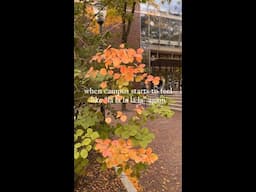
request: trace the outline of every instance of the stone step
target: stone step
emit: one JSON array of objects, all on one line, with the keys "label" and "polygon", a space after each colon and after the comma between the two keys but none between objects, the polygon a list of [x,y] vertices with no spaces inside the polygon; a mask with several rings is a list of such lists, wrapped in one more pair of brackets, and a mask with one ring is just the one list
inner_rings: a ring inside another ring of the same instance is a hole
[{"label": "stone step", "polygon": [[182,108],[178,107],[171,107],[171,110],[176,111],[182,111]]},{"label": "stone step", "polygon": [[[182,98],[182,95],[162,95],[162,96],[174,98]],[[155,94],[150,94],[147,96],[154,97],[159,97],[159,95]]]},{"label": "stone step", "polygon": [[180,104],[172,103],[174,104],[170,104],[170,106],[177,107],[181,107],[182,109],[182,104]]},{"label": "stone step", "polygon": [[182,100],[178,101],[176,100],[172,100],[171,99],[170,104],[178,104],[182,105]]},{"label": "stone step", "polygon": [[[176,94],[163,95],[171,99],[170,108],[174,111],[182,111],[182,94],[174,93]],[[159,95],[157,94],[150,94],[148,95],[150,99],[160,98],[159,97]]]},{"label": "stone step", "polygon": [[169,98],[172,100],[182,101],[182,98],[180,97],[166,97]]},{"label": "stone step", "polygon": [[[182,98],[180,97],[166,97],[169,98],[171,101],[176,102],[182,102]],[[153,98],[159,98],[156,96],[151,96],[150,98],[152,99]]]},{"label": "stone step", "polygon": [[182,98],[182,95],[164,95],[167,97],[178,98]]},{"label": "stone step", "polygon": [[[172,110],[175,111],[182,111],[182,103],[172,103],[169,105]],[[151,104],[147,103],[148,106]]]}]

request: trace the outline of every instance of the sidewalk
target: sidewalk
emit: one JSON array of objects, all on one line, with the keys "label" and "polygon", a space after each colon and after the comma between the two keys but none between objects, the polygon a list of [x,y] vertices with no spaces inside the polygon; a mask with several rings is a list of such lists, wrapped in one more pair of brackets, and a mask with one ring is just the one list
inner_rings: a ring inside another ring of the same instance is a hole
[{"label": "sidewalk", "polygon": [[151,165],[148,169],[142,176],[140,182],[143,187],[145,192],[163,192],[161,191],[170,192],[181,192],[181,179],[182,175],[181,171],[182,161],[182,121],[182,113],[177,111],[171,119],[159,119],[148,123],[148,127],[155,135],[155,139],[150,145],[155,153],[158,154],[159,159],[155,163]]},{"label": "sidewalk", "polygon": [[[144,192],[181,192],[182,162],[182,112],[176,111],[173,117],[169,119],[163,118],[148,122],[146,127],[147,127],[155,134],[155,138],[151,144],[149,145],[158,156],[159,158],[155,163],[148,167],[148,169],[141,175],[140,183],[144,189]],[[128,112],[124,112],[130,117],[133,113],[131,109],[134,107],[132,104],[128,104],[127,106]]]}]

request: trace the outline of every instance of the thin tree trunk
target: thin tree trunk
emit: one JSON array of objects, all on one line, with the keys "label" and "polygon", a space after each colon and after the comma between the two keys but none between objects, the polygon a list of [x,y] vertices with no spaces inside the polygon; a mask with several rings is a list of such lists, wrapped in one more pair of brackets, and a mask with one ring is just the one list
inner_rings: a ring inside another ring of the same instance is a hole
[{"label": "thin tree trunk", "polygon": [[124,7],[122,15],[122,43],[126,43],[128,41],[126,40],[125,42],[126,28],[126,22],[125,18],[127,10],[127,2],[125,2],[124,5]]},{"label": "thin tree trunk", "polygon": [[[122,33],[122,43],[127,43],[128,39],[128,36],[130,32],[132,20],[134,15],[136,3],[137,2],[133,1],[131,15],[132,13],[132,17],[129,17],[128,20],[127,27],[127,31],[126,28],[126,18],[125,18],[127,14],[127,2],[125,2],[122,16],[122,26],[123,24]],[[122,103],[121,105],[121,109],[122,111],[126,111],[127,110],[126,105],[126,103]]]},{"label": "thin tree trunk", "polygon": [[134,0],[132,7],[132,12],[131,10],[132,17],[129,17],[127,26],[127,30],[125,36],[125,42],[126,44],[128,40],[128,36],[130,32],[131,26],[131,25],[133,18],[135,10],[136,3]]}]

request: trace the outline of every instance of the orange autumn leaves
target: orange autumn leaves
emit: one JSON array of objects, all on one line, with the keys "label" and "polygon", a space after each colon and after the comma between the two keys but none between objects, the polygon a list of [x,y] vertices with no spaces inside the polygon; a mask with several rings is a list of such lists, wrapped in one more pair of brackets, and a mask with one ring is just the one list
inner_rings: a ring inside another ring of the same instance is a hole
[{"label": "orange autumn leaves", "polygon": [[127,120],[127,116],[124,114],[122,113],[124,112],[118,111],[117,114],[117,116],[115,117],[120,118],[121,121],[124,122]]},{"label": "orange autumn leaves", "polygon": [[119,73],[115,73],[113,77],[114,80],[119,79],[121,75]]},{"label": "orange autumn leaves", "polygon": [[120,71],[125,81],[133,81],[134,79],[135,70],[134,67],[130,66],[126,67],[127,66],[121,66],[120,69]]},{"label": "orange autumn leaves", "polygon": [[[122,113],[124,112],[118,111],[117,110],[116,118],[120,119],[123,123],[124,122],[127,120],[127,116],[124,114]],[[112,121],[111,117],[107,117],[105,120],[106,123],[109,124],[112,122]]]},{"label": "orange autumn leaves", "polygon": [[107,117],[105,120],[106,123],[109,124],[113,121],[112,120],[110,117]]},{"label": "orange autumn leaves", "polygon": [[[124,44],[121,44],[119,48],[112,48],[111,46],[107,47],[104,51],[93,56],[91,60],[92,66],[83,77],[91,79],[87,82],[92,83],[94,89],[101,88],[102,92],[104,99],[100,99],[97,103],[106,104],[107,110],[109,110],[109,106],[115,101],[120,101],[126,93],[119,93],[111,92],[111,90],[128,90],[129,95],[132,82],[144,82],[147,84],[152,83],[155,85],[159,85],[160,78],[146,73],[145,72],[146,65],[142,63],[143,48],[138,49],[126,48]],[[111,134],[103,138],[109,138],[107,139],[97,139],[95,145],[95,150],[99,152],[104,158],[104,162],[108,168],[117,167],[122,167],[124,172],[128,175],[129,179],[139,188],[137,177],[129,177],[134,170],[136,174],[136,169],[135,164],[141,163],[149,165],[153,163],[158,159],[157,155],[153,153],[151,148],[140,148],[136,145],[132,146],[132,141],[129,139],[134,137],[122,137],[114,132],[111,131],[120,128],[116,124],[117,120],[120,125],[124,124],[128,129],[128,133],[132,128],[132,124],[129,122],[136,123],[144,118],[144,108],[140,105],[136,105],[135,114],[130,120],[127,115],[121,111],[112,111],[105,113],[105,123],[104,127],[109,129]],[[120,130],[120,132],[124,130]]]},{"label": "orange autumn leaves", "polygon": [[140,105],[136,105],[136,108],[133,110],[135,110],[137,114],[141,115],[144,109],[144,107]]},{"label": "orange autumn leaves", "polygon": [[118,166],[125,166],[128,161],[131,160],[136,162],[134,163],[144,163],[149,165],[155,162],[158,158],[156,154],[152,153],[152,149],[150,147],[146,149],[142,148],[136,149],[138,148],[133,148],[131,140],[118,139],[116,140],[105,139],[105,140],[100,139],[96,139],[96,144],[95,149],[99,151],[105,159],[105,162],[108,168],[110,168]]},{"label": "orange autumn leaves", "polygon": [[[151,82],[155,85],[159,85],[160,77],[154,77],[145,73],[145,64],[141,63],[143,58],[142,54],[144,50],[141,47],[136,50],[129,48],[125,48],[123,43],[121,44],[119,49],[113,48],[110,46],[105,49],[102,53],[98,53],[92,57],[91,62],[95,61],[98,63],[104,63],[104,67],[98,70],[94,70],[92,66],[85,77],[89,77],[94,78],[98,75],[110,77],[113,78],[110,80],[115,82],[119,88],[127,86],[131,82],[135,81],[136,82],[140,82],[144,80],[146,84]],[[100,88],[104,89],[108,86],[106,80],[99,85]]]},{"label": "orange autumn leaves", "polygon": [[101,83],[100,86],[103,90],[104,89],[107,87],[107,82],[105,81]]},{"label": "orange autumn leaves", "polygon": [[152,75],[148,75],[146,81],[145,79],[145,84],[149,84],[147,83],[151,82],[155,85],[158,85],[160,81],[160,77],[153,77]]},{"label": "orange autumn leaves", "polygon": [[143,49],[139,48],[136,52],[134,49],[130,48],[124,48],[124,44],[120,44],[120,49],[111,48],[111,46],[104,50],[103,54],[101,56],[97,55],[92,59],[98,61],[104,58],[105,60],[105,64],[106,68],[110,66],[112,63],[115,68],[119,68],[120,64],[122,63],[126,64],[135,62],[135,61],[139,63],[142,61],[142,57]]},{"label": "orange autumn leaves", "polygon": [[119,68],[121,64],[121,63],[126,64],[135,62],[140,63],[142,62],[142,56],[143,50],[144,49],[140,48],[135,51],[134,49],[130,48],[124,48],[124,44],[120,44],[120,49],[113,48],[110,46],[104,50],[103,55],[97,54],[92,58],[92,61],[95,60],[98,62],[102,60],[103,58],[105,61],[105,66],[106,68],[111,67],[111,65],[116,68]]},{"label": "orange autumn leaves", "polygon": [[107,70],[105,68],[101,68],[99,73],[104,76],[107,75]]}]

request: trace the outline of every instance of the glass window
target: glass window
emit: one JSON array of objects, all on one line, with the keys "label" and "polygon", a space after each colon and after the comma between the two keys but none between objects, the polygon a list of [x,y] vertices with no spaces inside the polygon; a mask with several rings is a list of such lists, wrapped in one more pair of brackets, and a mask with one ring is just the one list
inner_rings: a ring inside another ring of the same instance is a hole
[{"label": "glass window", "polygon": [[152,43],[156,43],[155,39],[156,40],[157,39],[158,41],[159,37],[159,18],[158,16],[154,16],[150,15],[150,23],[149,21],[150,27],[150,38],[153,39],[154,39]]},{"label": "glass window", "polygon": [[[166,13],[170,13],[171,9],[176,11],[175,13],[181,11],[181,0],[171,0],[171,4],[165,0],[156,0],[150,3],[144,3],[146,4],[141,3],[141,9],[145,11],[150,13],[154,12],[157,14],[148,15],[144,13],[141,13],[141,46],[149,46],[150,44],[154,45],[169,46],[182,46],[182,40],[181,36],[182,30],[182,25],[181,20],[171,19],[167,17]],[[159,16],[159,11],[162,13]]]},{"label": "glass window", "polygon": [[159,24],[160,32],[160,44],[165,46],[169,46],[170,44],[170,37],[171,39],[170,32],[169,19],[167,18],[161,17],[160,20],[160,26]]},{"label": "glass window", "polygon": [[141,37],[143,38],[148,36],[148,25],[149,21],[148,20],[148,16],[144,14],[141,14]]},{"label": "glass window", "polygon": [[145,11],[147,11],[147,5],[148,7],[147,3],[140,3],[140,10]]},{"label": "glass window", "polygon": [[170,6],[170,12],[171,14],[180,15],[182,14],[182,9],[181,0],[172,0]]},{"label": "glass window", "polygon": [[159,4],[155,2],[148,2],[148,11],[154,13],[158,13],[159,11]]},{"label": "glass window", "polygon": [[181,21],[177,20],[170,19],[170,28],[169,26],[170,31],[170,35],[171,36],[170,38],[172,47],[173,46],[179,46],[180,43],[179,43],[181,31]]},{"label": "glass window", "polygon": [[182,47],[182,30],[180,34],[180,39],[179,46]]},{"label": "glass window", "polygon": [[164,0],[156,0],[156,1],[160,7],[160,11],[166,13],[170,12],[169,11],[170,3],[168,1]]}]

